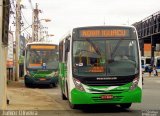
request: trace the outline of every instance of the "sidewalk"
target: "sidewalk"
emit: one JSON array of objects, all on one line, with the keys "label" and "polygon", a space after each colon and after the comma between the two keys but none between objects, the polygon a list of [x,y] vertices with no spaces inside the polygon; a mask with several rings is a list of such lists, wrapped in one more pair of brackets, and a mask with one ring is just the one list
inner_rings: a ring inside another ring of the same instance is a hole
[{"label": "sidewalk", "polygon": [[151,75],[152,76],[149,76],[149,73],[147,72],[146,71],[143,75],[143,77],[153,77],[155,78],[159,77],[160,79],[160,72],[158,72],[158,76],[154,76],[152,72]]},{"label": "sidewalk", "polygon": [[7,107],[7,110],[52,110],[54,108],[55,110],[56,106],[55,107],[54,103],[51,97],[46,94],[38,89],[34,88],[26,88],[22,82],[22,80],[19,82],[12,82],[14,81],[9,82],[8,87],[8,89],[7,94],[10,101],[10,103]]}]

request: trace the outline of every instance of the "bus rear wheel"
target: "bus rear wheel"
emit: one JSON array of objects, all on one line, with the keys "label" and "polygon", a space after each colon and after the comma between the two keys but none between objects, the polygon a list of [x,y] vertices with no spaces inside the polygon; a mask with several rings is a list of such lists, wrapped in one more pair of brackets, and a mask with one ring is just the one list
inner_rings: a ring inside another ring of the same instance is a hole
[{"label": "bus rear wheel", "polygon": [[126,109],[130,108],[132,104],[133,103],[123,103],[125,104],[120,104],[120,107]]}]

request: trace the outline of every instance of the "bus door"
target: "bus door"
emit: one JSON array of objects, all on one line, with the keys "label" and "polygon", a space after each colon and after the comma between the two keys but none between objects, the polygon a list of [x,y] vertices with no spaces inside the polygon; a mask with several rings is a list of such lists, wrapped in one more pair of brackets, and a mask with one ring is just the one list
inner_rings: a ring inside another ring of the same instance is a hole
[{"label": "bus door", "polygon": [[65,41],[64,50],[65,48],[64,53],[64,74],[65,72],[64,79],[64,83],[66,90],[65,92],[68,98],[69,89],[69,85],[67,84],[71,84],[67,81],[69,81],[69,77],[71,77],[70,73],[71,74],[70,70],[71,68],[71,57],[69,57],[70,55],[70,40],[67,38]]}]

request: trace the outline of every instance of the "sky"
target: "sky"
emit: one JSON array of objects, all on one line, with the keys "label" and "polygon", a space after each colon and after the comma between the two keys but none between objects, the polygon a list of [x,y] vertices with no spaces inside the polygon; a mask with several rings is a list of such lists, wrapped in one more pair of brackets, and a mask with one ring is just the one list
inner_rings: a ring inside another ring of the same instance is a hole
[{"label": "sky", "polygon": [[[40,19],[45,19],[43,18],[51,19],[51,22],[42,22],[43,25],[48,27],[48,33],[50,34],[54,34],[54,36],[49,38],[51,40],[55,43],[58,43],[59,41],[71,28],[85,26],[91,26],[112,25],[132,25],[132,24],[141,20],[147,17],[156,12],[160,11],[160,3],[159,5],[160,0],[31,0],[34,8],[35,8],[35,3],[38,3],[38,7],[43,11],[39,14]],[[31,7],[29,3],[29,0],[22,0],[21,2],[25,7],[22,11],[26,19],[28,24],[32,24],[32,12]],[[31,32],[31,28],[26,31]],[[24,27],[27,26],[26,22],[24,21],[25,24]]]}]

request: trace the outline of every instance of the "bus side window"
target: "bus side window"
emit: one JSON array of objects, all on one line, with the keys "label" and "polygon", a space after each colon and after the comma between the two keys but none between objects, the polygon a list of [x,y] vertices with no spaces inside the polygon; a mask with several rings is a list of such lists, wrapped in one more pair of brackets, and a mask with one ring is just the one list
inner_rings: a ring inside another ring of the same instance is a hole
[{"label": "bus side window", "polygon": [[59,61],[62,62],[63,60],[63,42],[64,41],[60,42],[59,47]]},{"label": "bus side window", "polygon": [[68,58],[67,55],[68,57],[68,53],[70,50],[70,40],[66,39],[65,42],[65,62],[66,62]]}]

